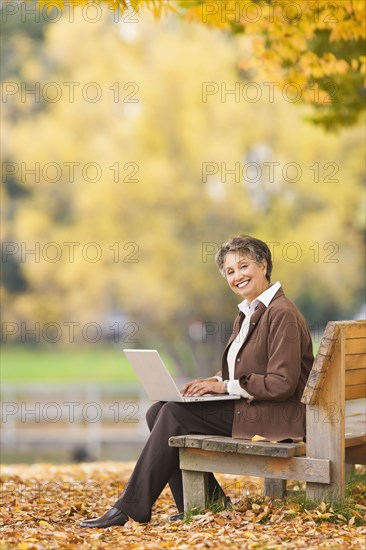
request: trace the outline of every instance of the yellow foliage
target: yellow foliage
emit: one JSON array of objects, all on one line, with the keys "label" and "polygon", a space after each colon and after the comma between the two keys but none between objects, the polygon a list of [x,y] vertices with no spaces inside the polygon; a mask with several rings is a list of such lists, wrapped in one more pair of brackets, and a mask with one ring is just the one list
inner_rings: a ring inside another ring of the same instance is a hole
[{"label": "yellow foliage", "polygon": [[[142,10],[134,42],[128,41],[122,25],[113,25],[108,11],[96,25],[87,24],[76,9],[72,25],[66,18],[48,27],[44,43],[33,49],[31,39],[22,37],[12,42],[14,64],[21,69],[13,81],[20,89],[22,81],[31,86],[37,78],[43,90],[49,81],[59,84],[63,96],[56,102],[22,101],[21,93],[8,97],[2,125],[6,130],[6,158],[17,164],[16,184],[25,194],[10,198],[4,225],[4,240],[39,248],[39,262],[19,251],[20,268],[29,286],[24,293],[4,292],[9,319],[46,322],[62,319],[87,323],[115,314],[136,320],[149,338],[153,330],[174,347],[176,341],[193,347],[188,331],[190,324],[200,320],[229,326],[237,305],[215,267],[213,250],[230,235],[247,232],[274,244],[274,279],[280,279],[288,295],[295,300],[314,299],[324,309],[353,304],[362,285],[361,231],[364,225],[360,198],[362,182],[362,131],[357,127],[332,137],[301,120],[309,111],[299,105],[300,101],[322,105],[334,99],[332,89],[318,89],[311,81],[316,75],[347,74],[351,67],[333,54],[318,56],[312,51],[305,51],[304,36],[311,36],[313,28],[304,24],[307,35],[293,28],[281,43],[287,20],[276,20],[271,37],[282,46],[266,49],[259,22],[252,24],[254,47],[272,72],[273,80],[260,70],[253,78],[253,44],[251,38],[212,30],[203,25],[176,25],[172,18],[161,18],[159,23]],[[81,92],[89,82],[97,82],[102,93],[99,102],[86,101]],[[301,52],[298,63],[288,69],[289,88],[280,69],[282,56],[295,57]],[[216,347],[212,345],[210,369],[217,361],[225,338],[224,329]],[[45,168],[50,162],[59,165],[61,177],[54,182]],[[100,177],[93,181],[85,176],[88,163],[99,166]],[[40,178],[22,175],[22,163],[28,167],[40,166]],[[74,102],[70,101],[64,82],[76,82]],[[247,165],[252,164],[261,176],[254,179]],[[357,57],[361,72],[365,70],[365,56]],[[186,12],[187,17],[198,19],[197,8]],[[70,178],[69,163],[76,163],[74,177]],[[340,266],[352,276],[339,278]],[[250,73],[244,78],[238,74],[237,67]],[[210,84],[211,93],[204,96],[204,84]],[[72,260],[68,243],[76,243]],[[58,261],[52,261],[51,252],[60,254]],[[132,92],[138,103],[127,100]],[[54,241],[59,247],[47,248]]]}]

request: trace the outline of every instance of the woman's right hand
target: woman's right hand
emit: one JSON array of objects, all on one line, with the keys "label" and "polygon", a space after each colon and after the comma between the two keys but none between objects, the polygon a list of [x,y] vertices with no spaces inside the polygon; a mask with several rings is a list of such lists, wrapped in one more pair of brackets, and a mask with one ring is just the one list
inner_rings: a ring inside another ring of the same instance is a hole
[{"label": "woman's right hand", "polygon": [[183,396],[200,396],[209,393],[215,393],[220,394],[225,393],[225,387],[223,382],[219,382],[214,376],[210,378],[202,379],[196,379],[191,381],[187,383],[181,388],[181,392]]}]

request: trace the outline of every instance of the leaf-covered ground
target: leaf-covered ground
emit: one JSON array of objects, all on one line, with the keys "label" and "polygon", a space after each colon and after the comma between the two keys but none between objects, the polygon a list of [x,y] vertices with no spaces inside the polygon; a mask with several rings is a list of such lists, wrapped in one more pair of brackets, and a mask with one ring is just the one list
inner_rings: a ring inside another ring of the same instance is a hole
[{"label": "leaf-covered ground", "polygon": [[156,549],[171,548],[182,550],[191,548],[240,549],[246,548],[263,549],[321,548],[354,549],[365,549],[366,513],[365,480],[359,474],[353,485],[346,502],[331,505],[325,502],[316,505],[294,497],[283,500],[260,497],[261,479],[218,475],[220,482],[232,499],[234,506],[233,510],[220,511],[204,510],[184,521],[168,522],[168,516],[176,511],[169,489],[167,487],[154,507],[152,521],[143,525],[130,520],[125,526],[106,529],[80,529],[79,524],[82,519],[95,517],[105,512],[118,497],[129,477],[133,464],[128,463],[106,462],[59,466],[44,464],[3,466],[1,475],[3,521],[0,548],[24,550],[63,549]]}]

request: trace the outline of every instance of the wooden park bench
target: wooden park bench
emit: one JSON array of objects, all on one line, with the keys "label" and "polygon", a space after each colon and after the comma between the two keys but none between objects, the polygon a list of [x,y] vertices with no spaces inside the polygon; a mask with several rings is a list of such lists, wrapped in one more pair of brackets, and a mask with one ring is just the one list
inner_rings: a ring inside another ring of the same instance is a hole
[{"label": "wooden park bench", "polygon": [[208,504],[207,477],[208,471],[259,477],[264,477],[264,494],[279,497],[285,496],[287,479],[305,481],[307,498],[318,500],[343,497],[345,493],[345,465],[366,464],[365,398],[366,394],[366,321],[328,322],[301,400],[306,405],[307,443],[274,443],[205,435],[191,435],[170,437],[169,446],[180,447],[180,466],[182,470],[185,511],[196,507],[203,508]]}]

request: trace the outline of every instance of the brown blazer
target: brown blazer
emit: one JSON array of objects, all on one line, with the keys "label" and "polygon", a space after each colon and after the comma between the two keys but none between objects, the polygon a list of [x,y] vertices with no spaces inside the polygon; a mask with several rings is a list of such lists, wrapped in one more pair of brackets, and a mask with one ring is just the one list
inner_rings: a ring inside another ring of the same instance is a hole
[{"label": "brown blazer", "polygon": [[[281,287],[267,308],[260,301],[251,318],[248,335],[236,358],[235,379],[239,379],[240,385],[255,398],[250,402],[246,399],[236,400],[232,433],[233,437],[250,439],[256,434],[273,441],[279,441],[285,439],[302,440],[305,435],[305,407],[301,402],[302,394],[313,363],[312,341],[308,327],[302,315],[293,303],[287,299]],[[229,346],[238,333],[245,316],[241,311],[235,320],[232,334],[224,351],[222,362],[222,375],[224,380],[228,378],[227,354]]]}]

